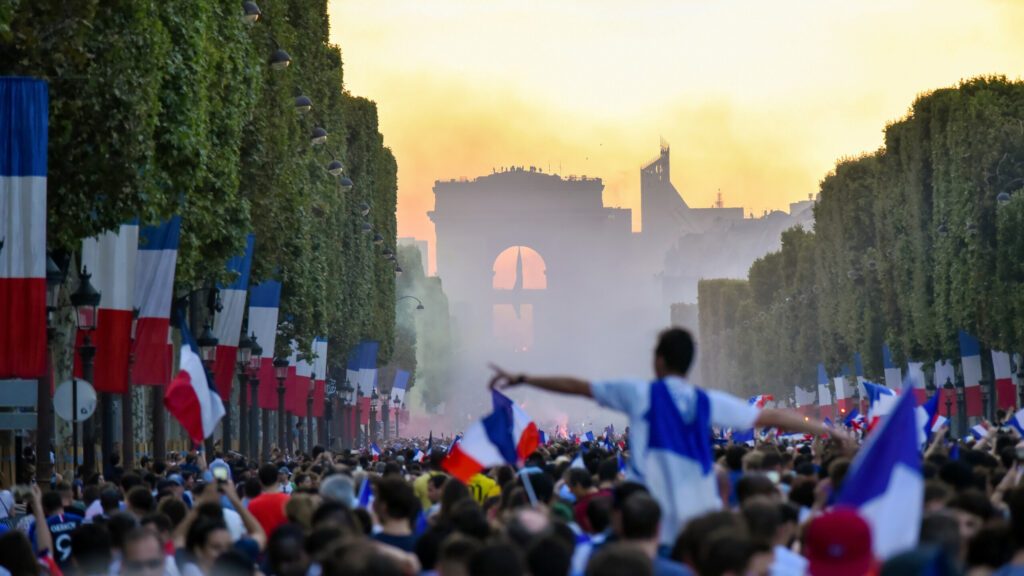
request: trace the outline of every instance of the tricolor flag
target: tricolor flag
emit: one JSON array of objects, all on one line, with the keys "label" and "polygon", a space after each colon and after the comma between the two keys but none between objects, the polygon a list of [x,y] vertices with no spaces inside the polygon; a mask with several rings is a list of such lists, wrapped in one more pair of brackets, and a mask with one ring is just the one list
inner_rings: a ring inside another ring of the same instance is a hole
[{"label": "tricolor flag", "polygon": [[546,433],[542,430],[538,430],[538,434],[539,442],[540,445],[547,445],[548,441],[548,439]]},{"label": "tricolor flag", "polygon": [[373,461],[378,461],[381,455],[381,452],[379,448],[375,443],[370,444],[370,453]]},{"label": "tricolor flag", "polygon": [[866,381],[865,386],[869,402],[869,409],[867,417],[868,430],[872,430],[879,422],[880,418],[892,412],[896,404],[899,397],[894,391],[884,386]]},{"label": "tricolor flag", "polygon": [[986,423],[981,423],[971,427],[970,432],[973,438],[977,441],[984,439],[989,433],[990,429]]},{"label": "tricolor flag", "polygon": [[393,382],[392,391],[392,395],[399,397],[399,404],[404,403],[406,391],[407,390],[410,373],[403,370],[396,370]]},{"label": "tricolor flag", "polygon": [[254,246],[254,235],[250,234],[247,237],[245,250],[242,255],[233,257],[227,262],[227,270],[237,275],[231,285],[220,287],[220,294],[222,309],[214,315],[213,332],[218,341],[214,371],[214,377],[219,395],[230,402],[232,387],[237,369],[237,351],[241,333]]},{"label": "tricolor flag", "polygon": [[421,463],[424,459],[425,454],[422,450],[418,449],[417,449],[412,459],[415,462]]},{"label": "tricolor flag", "polygon": [[944,385],[948,382],[956,386],[955,366],[951,361],[945,360],[935,361],[934,380],[934,385],[941,395],[941,402],[944,406],[948,397],[951,403],[951,409],[955,414],[958,410],[958,406],[956,390],[953,388],[946,389]]},{"label": "tricolor flag", "polygon": [[818,402],[820,417],[824,418],[832,416],[832,399],[831,392],[828,385],[828,377],[825,368],[823,364],[818,364]]},{"label": "tricolor flag", "polygon": [[877,430],[869,436],[864,446],[855,457],[834,504],[855,507],[871,527],[873,550],[878,558],[885,559],[916,546],[923,512],[924,480],[921,471],[921,460],[918,447],[918,429],[915,413],[915,400],[910,393],[900,395],[890,414],[882,420]]},{"label": "tricolor flag", "polygon": [[916,415],[919,431],[918,441],[919,445],[924,443],[946,423],[947,419],[938,414],[938,401],[941,395],[936,393],[923,404],[916,407]]},{"label": "tricolor flag", "polygon": [[136,268],[135,305],[139,310],[133,347],[134,357],[132,380],[134,384],[153,385],[163,385],[168,383],[172,368],[172,347],[169,336],[172,299],[181,221],[180,217],[175,216],[160,225],[143,227],[139,233],[139,245]]},{"label": "tricolor flag", "polygon": [[465,483],[475,474],[485,468],[503,464],[518,465],[536,449],[539,437],[536,425],[530,419],[513,401],[499,392],[492,391],[493,412],[468,428],[460,443],[454,444],[442,465],[445,470]]},{"label": "tricolor flag", "polygon": [[224,407],[221,399],[208,379],[199,354],[199,349],[182,316],[179,321],[182,343],[180,351],[180,370],[167,387],[164,396],[164,404],[167,409],[179,422],[186,431],[193,442],[199,443],[210,436],[225,413]]},{"label": "tricolor flag", "polygon": [[313,368],[314,389],[313,412],[312,417],[321,419],[324,415],[324,408],[326,400],[326,383],[327,363],[328,341],[326,337],[316,337],[313,343],[313,352],[315,356],[312,364]]},{"label": "tricolor flag", "polygon": [[748,404],[754,406],[758,408],[764,408],[767,402],[774,401],[774,397],[771,395],[756,395],[758,396],[753,396],[748,399]]},{"label": "tricolor flag", "polygon": [[885,385],[889,388],[895,390],[900,389],[902,385],[902,376],[900,368],[893,362],[891,351],[888,344],[883,344],[882,350],[884,374]]},{"label": "tricolor flag", "polygon": [[[91,337],[96,348],[94,380],[92,384],[98,392],[122,394],[129,390],[128,369],[132,337],[131,331],[134,317],[134,294],[139,229],[136,222],[121,225],[117,231],[109,231],[96,237],[82,240],[82,264],[92,275],[91,283],[101,294],[95,329]],[[80,357],[75,355],[75,375],[81,377]],[[76,336],[80,344],[85,334],[80,333]]]},{"label": "tricolor flag", "polygon": [[48,86],[45,81],[27,78],[0,77],[0,206],[0,284],[0,378],[41,378],[47,371],[46,264],[48,119],[49,109]]},{"label": "tricolor flag", "polygon": [[927,398],[926,379],[923,370],[923,362],[908,361],[908,371],[906,380],[909,386],[913,390],[916,400],[919,405],[925,402]]},{"label": "tricolor flag", "polygon": [[845,419],[844,422],[846,426],[855,430],[860,430],[863,428],[863,424],[864,418],[860,414],[858,409],[854,408],[850,412]]},{"label": "tricolor flag", "polygon": [[368,475],[366,475],[363,480],[357,498],[357,508],[367,509],[372,505],[374,498],[373,488]]},{"label": "tricolor flag", "polygon": [[1011,426],[1016,429],[1019,434],[1024,438],[1024,409],[1018,411],[1011,416],[1007,422],[1007,425]]},{"label": "tricolor flag", "polygon": [[1010,355],[1006,352],[991,350],[993,364],[997,397],[997,409],[1012,410],[1016,405],[1016,388],[1011,370]]},{"label": "tricolor flag", "polygon": [[450,454],[455,447],[461,442],[462,436],[461,434],[458,434],[457,433],[445,454]]},{"label": "tricolor flag", "polygon": [[983,415],[981,388],[982,371],[979,340],[963,330],[958,330],[958,336],[961,354],[962,370],[964,379],[966,410],[968,417],[979,417]]},{"label": "tricolor flag", "polygon": [[255,334],[262,351],[259,376],[258,399],[260,409],[277,409],[276,381],[273,364],[276,341],[281,286],[281,282],[269,280],[250,287],[249,330]]},{"label": "tricolor flag", "polygon": [[289,369],[286,396],[286,410],[297,417],[304,418],[307,412],[306,407],[312,384],[311,377],[313,373],[312,366],[304,355],[299,355],[297,342],[293,340],[291,344],[292,352],[289,358]]},{"label": "tricolor flag", "polygon": [[849,411],[852,397],[852,393],[849,387],[850,368],[847,364],[843,368],[840,374],[833,377],[836,404],[839,410],[840,414],[844,414]]}]

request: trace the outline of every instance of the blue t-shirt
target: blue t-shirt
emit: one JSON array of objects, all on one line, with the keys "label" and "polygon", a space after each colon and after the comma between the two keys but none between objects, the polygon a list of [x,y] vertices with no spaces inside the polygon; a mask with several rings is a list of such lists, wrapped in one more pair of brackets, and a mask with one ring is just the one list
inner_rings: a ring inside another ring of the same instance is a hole
[{"label": "blue t-shirt", "polygon": [[[51,535],[54,548],[51,555],[62,569],[70,562],[71,546],[71,534],[83,521],[81,516],[66,513],[51,516],[46,519]],[[30,525],[28,535],[34,549],[38,552],[38,547],[36,539],[36,527],[34,522]]]}]

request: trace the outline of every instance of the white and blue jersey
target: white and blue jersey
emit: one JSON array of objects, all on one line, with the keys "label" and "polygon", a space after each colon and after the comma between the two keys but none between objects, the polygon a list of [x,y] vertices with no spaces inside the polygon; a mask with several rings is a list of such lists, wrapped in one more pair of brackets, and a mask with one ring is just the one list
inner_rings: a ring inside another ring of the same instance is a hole
[{"label": "white and blue jersey", "polygon": [[668,377],[652,382],[641,380],[622,380],[593,382],[592,395],[600,405],[624,413],[629,417],[631,458],[627,470],[627,478],[645,484],[662,508],[661,539],[662,544],[672,544],[678,534],[689,520],[704,513],[722,508],[713,465],[712,426],[746,429],[752,428],[760,410],[742,399],[720,391],[702,389],[679,377]]}]

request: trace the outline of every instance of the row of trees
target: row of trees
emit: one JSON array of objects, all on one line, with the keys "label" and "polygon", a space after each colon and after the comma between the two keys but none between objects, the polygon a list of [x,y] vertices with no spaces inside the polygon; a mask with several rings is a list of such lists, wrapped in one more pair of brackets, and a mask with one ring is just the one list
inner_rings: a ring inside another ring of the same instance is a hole
[{"label": "row of trees", "polygon": [[[51,94],[48,241],[50,250],[66,257],[78,251],[82,239],[115,227],[133,217],[149,224],[179,213],[183,217],[175,293],[201,295],[217,281],[225,281],[224,261],[243,250],[246,232],[256,233],[253,281],[273,277],[282,280],[280,354],[294,337],[306,352],[314,335],[329,335],[329,367],[343,368],[348,349],[364,337],[381,341],[380,361],[388,361],[394,348],[394,263],[381,257],[383,249],[395,250],[396,162],[379,133],[375,103],[344,92],[341,51],[328,42],[327,0],[285,0],[261,3],[263,15],[254,25],[243,21],[243,4],[236,0],[14,0],[0,6],[0,74],[42,77],[49,81]],[[325,168],[336,158],[356,186],[347,192]],[[270,55],[281,47],[292,57],[291,67],[278,71],[269,65]],[[327,143],[319,147],[310,142],[315,126],[328,131]],[[303,94],[312,100],[312,111],[298,112],[295,98]],[[373,244],[374,233],[382,235],[383,243]]]},{"label": "row of trees", "polygon": [[821,183],[813,232],[797,228],[782,233],[782,249],[754,262],[746,280],[705,280],[698,288],[702,375],[706,385],[747,393],[774,392],[788,398],[795,386],[813,387],[817,362],[824,362],[830,373],[836,373],[860,351],[868,377],[882,374],[881,346],[890,344],[895,362],[958,357],[957,330],[961,328],[979,337],[985,346],[1019,352],[1024,346],[1024,83],[988,76],[918,97],[907,116],[885,128],[885,147],[865,156],[842,160]]}]

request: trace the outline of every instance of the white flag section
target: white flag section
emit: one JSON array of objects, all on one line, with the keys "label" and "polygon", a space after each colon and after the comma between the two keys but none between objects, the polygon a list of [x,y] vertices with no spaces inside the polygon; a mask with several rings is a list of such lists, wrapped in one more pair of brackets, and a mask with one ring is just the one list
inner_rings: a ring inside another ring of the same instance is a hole
[{"label": "white flag section", "polygon": [[884,559],[917,546],[923,511],[924,482],[921,472],[921,460],[917,444],[918,432],[914,395],[908,391],[900,395],[893,411],[882,420],[881,427],[869,436],[867,441],[854,460],[835,504],[856,507],[871,527],[873,549],[877,558]]},{"label": "white flag section", "polygon": [[797,386],[795,389],[795,399],[798,407],[809,406],[815,405],[816,399],[815,391],[809,391]]},{"label": "white flag section", "polygon": [[213,434],[217,424],[226,412],[220,397],[207,378],[196,343],[183,318],[180,322],[182,343],[180,355],[180,370],[167,387],[163,401],[168,411],[176,417],[193,442],[199,443]]}]

